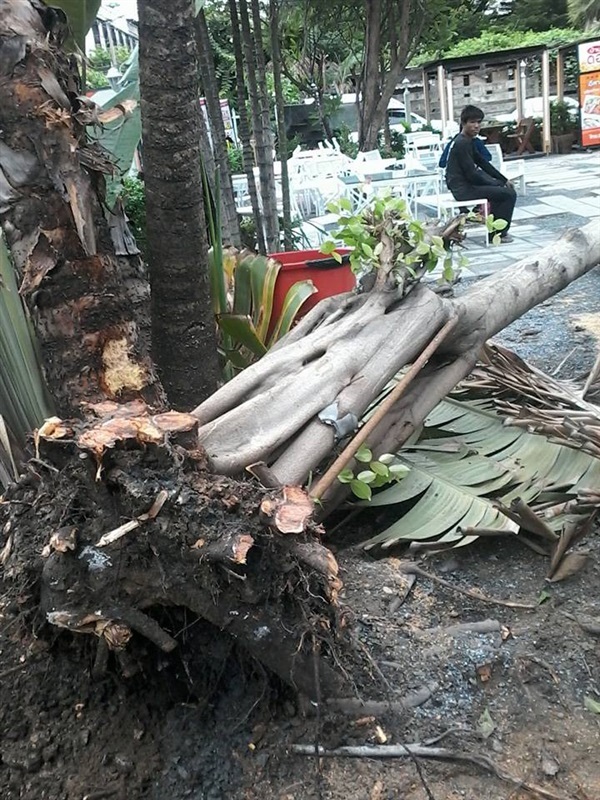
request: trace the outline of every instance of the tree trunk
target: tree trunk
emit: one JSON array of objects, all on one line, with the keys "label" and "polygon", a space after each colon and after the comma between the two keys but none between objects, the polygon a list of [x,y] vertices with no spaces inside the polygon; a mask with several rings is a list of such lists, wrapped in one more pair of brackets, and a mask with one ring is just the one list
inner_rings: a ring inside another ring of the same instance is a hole
[{"label": "tree trunk", "polygon": [[270,19],[271,41],[272,63],[277,120],[278,154],[281,167],[281,176],[284,236],[284,249],[291,249],[292,244],[291,235],[291,213],[289,172],[288,168],[287,141],[285,122],[284,100],[282,82],[280,35],[279,0],[270,0]]},{"label": "tree trunk", "polygon": [[227,154],[227,143],[220,103],[219,89],[212,57],[210,38],[204,10],[200,9],[196,17],[196,33],[198,48],[201,82],[203,87],[210,125],[213,152],[215,161],[218,166],[222,216],[222,223],[221,227],[224,244],[240,248],[241,244],[240,230]]},{"label": "tree trunk", "polygon": [[336,403],[338,421],[353,415],[357,422],[390,379],[417,356],[447,320],[458,317],[458,325],[437,356],[375,430],[368,444],[377,452],[395,452],[442,398],[472,369],[486,340],[537,304],[545,300],[594,267],[600,260],[600,230],[594,221],[581,230],[569,231],[561,240],[511,268],[509,282],[504,274],[494,275],[457,300],[444,300],[423,285],[416,285],[404,299],[401,290],[377,289],[366,295],[346,295],[322,301],[288,335],[262,358],[201,404],[194,412],[202,423],[198,435],[216,472],[238,474],[253,462],[264,461],[281,484],[303,484],[334,448],[334,428],[320,421],[319,413]]},{"label": "tree trunk", "polygon": [[[57,17],[31,0],[15,0],[0,7],[0,218],[21,284],[20,292],[30,310],[40,346],[46,379],[57,408],[64,414],[79,414],[81,402],[140,396],[159,406],[164,400],[149,354],[148,286],[139,255],[128,256],[127,244],[114,225],[115,243],[102,210],[103,188],[102,170],[109,171],[110,166],[85,137],[86,112],[78,101],[79,79],[66,55],[61,52]],[[124,220],[114,219],[124,232]]]},{"label": "tree trunk", "polygon": [[248,185],[248,190],[251,202],[253,218],[255,226],[258,252],[263,254],[267,252],[254,171],[255,160],[251,142],[251,129],[247,111],[247,100],[246,96],[243,57],[239,18],[236,4],[236,0],[228,0],[231,19],[232,33],[232,41],[236,67],[236,86],[239,118],[238,123],[238,132],[242,143],[244,168]]},{"label": "tree trunk", "polygon": [[267,245],[271,253],[280,250],[280,236],[276,186],[274,166],[274,138],[271,123],[271,106],[267,83],[266,65],[259,0],[250,0],[251,4],[255,45],[258,93],[261,112],[261,148],[258,160],[263,197],[269,195],[271,202],[265,213],[265,225]]},{"label": "tree trunk", "polygon": [[[364,151],[376,149],[379,131],[384,127],[389,102],[419,39],[424,24],[425,14],[420,12],[417,20],[411,22],[412,0],[403,0],[399,4],[390,0],[375,0],[375,2],[366,2],[365,54],[363,67],[362,96],[360,104],[359,129],[359,148]],[[389,52],[390,67],[386,73],[381,67],[384,23],[387,34],[385,45]]]},{"label": "tree trunk", "polygon": [[258,30],[251,30],[246,0],[239,0],[239,12],[241,24],[242,38],[247,74],[247,80],[253,124],[253,129],[259,178],[259,183],[266,247],[268,252],[277,251],[279,246],[277,207],[275,188],[269,108],[265,106],[263,88],[257,65],[259,46],[262,50],[262,36],[259,23]]},{"label": "tree trunk", "polygon": [[200,163],[198,67],[191,4],[188,0],[148,0],[139,6],[140,50],[140,85],[146,189],[148,256],[150,274],[153,354],[171,403],[176,407],[188,407],[197,395],[207,397],[216,388],[219,378],[219,367],[208,271],[207,242]]}]

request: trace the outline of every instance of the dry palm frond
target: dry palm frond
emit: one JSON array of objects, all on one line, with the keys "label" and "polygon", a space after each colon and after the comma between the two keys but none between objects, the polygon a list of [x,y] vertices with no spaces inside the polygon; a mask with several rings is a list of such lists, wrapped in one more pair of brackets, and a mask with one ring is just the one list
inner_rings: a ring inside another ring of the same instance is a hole
[{"label": "dry palm frond", "polygon": [[586,533],[600,506],[600,409],[582,398],[582,391],[574,384],[564,384],[533,368],[505,348],[487,346],[482,362],[451,396],[438,405],[428,417],[418,440],[408,443],[395,457],[410,470],[402,481],[377,493],[369,505],[397,508],[397,518],[385,530],[365,543],[364,547],[387,549],[401,543],[411,543],[411,549],[439,550],[469,544],[480,536],[514,535],[537,552],[552,557],[549,577],[570,574],[565,567],[570,556],[566,552]]},{"label": "dry palm frond", "polygon": [[[521,427],[531,433],[539,433],[566,446],[585,451],[596,457],[600,457],[600,407],[584,398],[591,385],[588,380],[583,388],[571,381],[560,381],[547,375],[528,364],[509,350],[498,345],[487,344],[484,351],[482,362],[462,384],[455,396],[483,397],[492,402],[494,407],[505,420],[505,424]],[[595,365],[590,377],[592,378],[597,370]]]}]

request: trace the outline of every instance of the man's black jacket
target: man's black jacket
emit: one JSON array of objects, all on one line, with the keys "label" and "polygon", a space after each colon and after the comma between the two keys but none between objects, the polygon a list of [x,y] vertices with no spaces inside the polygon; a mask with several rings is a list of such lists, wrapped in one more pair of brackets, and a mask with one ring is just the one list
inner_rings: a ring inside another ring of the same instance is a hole
[{"label": "man's black jacket", "polygon": [[457,135],[449,152],[446,173],[446,182],[449,189],[453,192],[475,186],[506,184],[507,179],[478,153],[475,147],[473,139],[461,133]]}]

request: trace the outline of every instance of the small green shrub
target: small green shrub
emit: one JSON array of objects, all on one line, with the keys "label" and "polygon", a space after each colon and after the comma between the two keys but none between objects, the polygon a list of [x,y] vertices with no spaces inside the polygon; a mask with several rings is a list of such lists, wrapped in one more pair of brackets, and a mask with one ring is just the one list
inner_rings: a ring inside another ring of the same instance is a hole
[{"label": "small green shrub", "polygon": [[123,180],[123,191],[122,198],[125,211],[132,232],[141,251],[143,256],[145,256],[147,246],[146,233],[146,218],[145,185],[139,178],[128,177]]}]

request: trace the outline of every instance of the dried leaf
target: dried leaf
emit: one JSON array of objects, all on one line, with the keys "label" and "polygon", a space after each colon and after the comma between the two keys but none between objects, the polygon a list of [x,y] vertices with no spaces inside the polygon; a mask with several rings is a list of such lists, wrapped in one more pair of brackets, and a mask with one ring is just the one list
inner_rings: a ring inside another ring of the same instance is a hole
[{"label": "dried leaf", "polygon": [[49,440],[63,438],[69,435],[71,431],[65,423],[58,417],[47,418],[37,432],[37,437]]},{"label": "dried leaf", "polygon": [[560,565],[551,577],[546,579],[551,583],[562,581],[578,573],[584,567],[587,562],[589,554],[581,552],[567,554],[563,559]]},{"label": "dried leaf", "polygon": [[488,708],[486,708],[480,716],[477,725],[477,730],[482,737],[486,739],[493,733],[497,726],[492,718]]},{"label": "dried leaf", "polygon": [[584,697],[584,707],[588,710],[596,714],[600,714],[600,703],[596,700],[589,696]]}]

